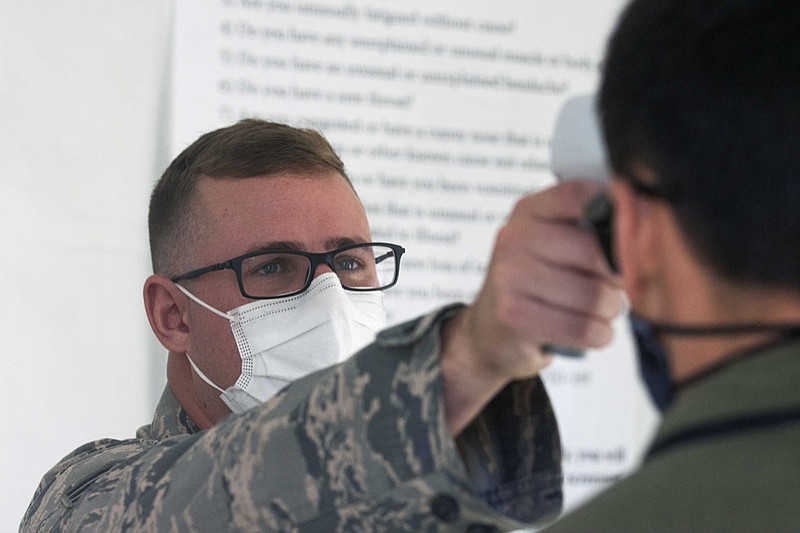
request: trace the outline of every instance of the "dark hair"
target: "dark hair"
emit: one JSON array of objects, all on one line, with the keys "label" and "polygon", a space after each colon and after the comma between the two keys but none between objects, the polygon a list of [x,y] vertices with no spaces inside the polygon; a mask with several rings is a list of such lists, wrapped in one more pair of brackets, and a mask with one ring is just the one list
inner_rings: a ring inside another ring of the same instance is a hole
[{"label": "dark hair", "polygon": [[204,134],[173,160],[156,184],[151,195],[148,220],[150,247],[154,272],[170,277],[177,274],[179,258],[192,238],[190,223],[195,192],[199,181],[203,177],[215,179],[238,179],[281,174],[332,170],[338,173],[352,186],[341,160],[329,143],[319,132],[256,119],[245,119],[233,125]]},{"label": "dark hair", "polygon": [[800,288],[800,37],[800,2],[789,1],[735,0],[635,0],[624,12],[608,44],[598,105],[611,164],[619,175],[633,174],[636,165],[645,165],[654,171],[685,235],[700,259],[722,277],[734,281]]}]

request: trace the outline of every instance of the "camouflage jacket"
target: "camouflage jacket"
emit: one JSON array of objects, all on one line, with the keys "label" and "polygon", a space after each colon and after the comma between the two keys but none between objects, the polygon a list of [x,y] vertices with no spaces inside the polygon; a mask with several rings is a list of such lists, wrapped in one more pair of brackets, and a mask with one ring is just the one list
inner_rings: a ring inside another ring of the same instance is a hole
[{"label": "camouflage jacket", "polygon": [[560,443],[554,415],[540,378],[515,382],[504,389],[456,440],[448,432],[443,410],[439,358],[439,325],[455,308],[451,307],[381,332],[375,342],[345,362],[298,380],[264,405],[237,416],[230,416],[209,430],[198,431],[167,387],[152,424],[139,429],[135,440],[99,440],[78,448],[45,475],[21,524],[21,531],[327,531],[491,531],[516,529],[553,518],[561,509]]}]

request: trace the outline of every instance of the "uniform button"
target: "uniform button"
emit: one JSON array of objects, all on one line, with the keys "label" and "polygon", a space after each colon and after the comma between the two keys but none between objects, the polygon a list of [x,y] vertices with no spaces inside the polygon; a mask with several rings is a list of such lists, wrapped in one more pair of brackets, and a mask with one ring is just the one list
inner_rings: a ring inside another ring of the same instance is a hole
[{"label": "uniform button", "polygon": [[431,499],[431,511],[435,516],[444,522],[448,523],[457,520],[459,513],[459,503],[452,497],[444,494],[440,494]]},{"label": "uniform button", "polygon": [[499,529],[495,526],[487,524],[474,523],[468,526],[467,533],[498,533]]}]

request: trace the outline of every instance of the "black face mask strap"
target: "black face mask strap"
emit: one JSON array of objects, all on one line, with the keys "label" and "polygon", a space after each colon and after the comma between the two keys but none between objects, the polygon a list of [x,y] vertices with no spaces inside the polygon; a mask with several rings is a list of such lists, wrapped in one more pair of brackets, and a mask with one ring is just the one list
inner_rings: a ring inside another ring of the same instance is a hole
[{"label": "black face mask strap", "polygon": [[758,323],[707,325],[681,325],[665,323],[654,323],[632,312],[629,317],[637,348],[640,374],[655,406],[662,412],[672,403],[676,389],[702,377],[706,372],[678,383],[672,381],[668,356],[660,338],[665,335],[694,336],[731,336],[758,333],[774,332],[778,334],[774,341],[779,342],[784,339],[800,337],[800,323]]}]

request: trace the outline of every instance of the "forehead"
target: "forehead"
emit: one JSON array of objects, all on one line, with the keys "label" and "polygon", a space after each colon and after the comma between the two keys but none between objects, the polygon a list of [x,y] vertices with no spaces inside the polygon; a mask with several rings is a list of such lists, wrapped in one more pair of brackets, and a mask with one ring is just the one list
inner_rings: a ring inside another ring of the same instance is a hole
[{"label": "forehead", "polygon": [[197,230],[199,259],[210,262],[221,261],[265,246],[275,242],[287,241],[296,242],[307,251],[326,251],[330,242],[345,239],[368,241],[371,237],[365,212],[357,196],[344,177],[333,171],[311,173],[295,173],[239,179],[217,179],[203,178],[198,185],[194,217]]}]

